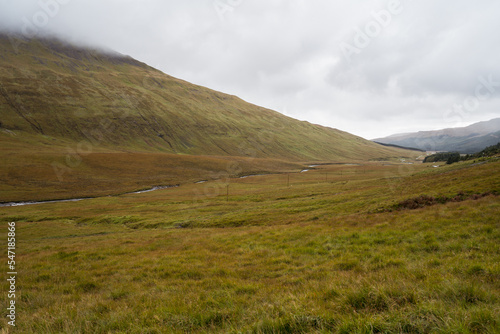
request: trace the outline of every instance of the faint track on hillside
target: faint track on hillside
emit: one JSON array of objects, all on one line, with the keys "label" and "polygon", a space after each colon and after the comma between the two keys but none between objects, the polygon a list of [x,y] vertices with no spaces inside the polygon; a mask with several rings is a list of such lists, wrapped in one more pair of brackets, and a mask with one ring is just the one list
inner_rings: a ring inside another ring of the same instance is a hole
[{"label": "faint track on hillside", "polygon": [[9,105],[13,108],[18,115],[31,125],[34,130],[37,131],[43,135],[44,135],[44,132],[42,128],[39,123],[33,120],[31,120],[25,115],[26,111],[23,105],[20,105],[11,99],[7,91],[3,86],[4,85],[0,84],[0,93],[4,98]]}]

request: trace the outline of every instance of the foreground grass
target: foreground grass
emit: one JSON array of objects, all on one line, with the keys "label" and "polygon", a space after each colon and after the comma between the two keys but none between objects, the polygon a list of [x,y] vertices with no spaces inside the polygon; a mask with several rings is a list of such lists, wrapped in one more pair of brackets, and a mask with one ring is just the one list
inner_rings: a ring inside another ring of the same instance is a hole
[{"label": "foreground grass", "polygon": [[[414,210],[382,213],[380,209],[421,194],[450,196],[461,191],[481,193],[500,189],[499,161],[480,165],[466,163],[435,169],[419,166],[321,166],[315,171],[291,175],[290,188],[286,174],[226,180],[230,184],[213,182],[144,194],[20,208],[0,208],[1,221],[18,221],[18,331],[29,333],[385,333],[500,333],[500,233],[498,215],[500,204],[496,196],[435,205]],[[4,318],[0,324],[8,331]],[[2,222],[2,235],[7,230]]]}]

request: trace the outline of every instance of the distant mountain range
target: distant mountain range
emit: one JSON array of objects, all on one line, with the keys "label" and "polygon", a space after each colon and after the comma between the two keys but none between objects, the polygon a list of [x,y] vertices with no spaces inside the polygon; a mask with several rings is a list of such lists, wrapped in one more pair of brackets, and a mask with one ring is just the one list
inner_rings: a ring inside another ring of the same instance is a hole
[{"label": "distant mountain range", "polygon": [[413,133],[397,134],[382,138],[372,140],[377,143],[395,145],[402,147],[409,147],[429,151],[456,151],[469,154],[478,152],[489,146],[495,145],[500,142],[500,117],[489,121],[479,122],[466,127],[451,128],[433,131],[424,131]]},{"label": "distant mountain range", "polygon": [[0,141],[8,139],[10,147],[26,142],[32,150],[39,145],[46,147],[60,144],[62,148],[69,143],[87,143],[110,149],[140,152],[160,152],[195,155],[245,156],[303,161],[332,161],[381,159],[406,155],[409,151],[383,146],[339,130],[303,122],[246,102],[235,96],[225,94],[172,77],[130,57],[78,47],[53,39],[16,39],[16,49],[11,45],[12,37],[0,34]]}]

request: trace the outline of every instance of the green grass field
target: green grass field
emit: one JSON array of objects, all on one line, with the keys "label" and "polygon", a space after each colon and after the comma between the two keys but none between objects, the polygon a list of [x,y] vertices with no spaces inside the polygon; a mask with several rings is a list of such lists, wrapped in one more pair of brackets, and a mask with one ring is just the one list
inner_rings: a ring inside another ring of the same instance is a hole
[{"label": "green grass field", "polygon": [[[373,163],[361,165],[322,165],[303,173],[285,173],[244,178],[229,178],[223,173],[215,180],[147,193],[97,198],[76,202],[0,208],[0,237],[6,241],[7,222],[15,221],[17,225],[17,320],[15,329],[10,328],[4,316],[0,322],[3,333],[500,333],[500,202],[497,196],[500,189],[500,161],[494,159],[479,163],[465,162],[435,169],[425,164],[410,165]],[[448,203],[431,205],[413,210],[398,209],[398,204],[422,195],[449,198]],[[2,279],[2,301],[6,300],[7,283]],[[7,262],[6,247],[2,247],[2,258]]]}]

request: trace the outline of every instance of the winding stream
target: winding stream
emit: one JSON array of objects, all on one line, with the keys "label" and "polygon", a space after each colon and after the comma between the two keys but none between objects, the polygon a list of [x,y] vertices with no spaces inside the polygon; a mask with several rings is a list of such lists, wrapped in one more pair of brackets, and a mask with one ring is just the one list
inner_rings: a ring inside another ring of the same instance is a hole
[{"label": "winding stream", "polygon": [[[15,202],[0,203],[0,207],[12,207],[32,205],[43,204],[53,203],[72,202],[76,202],[81,201],[87,199],[92,199],[104,197],[103,195],[99,197],[91,197],[81,198],[69,199],[55,200],[37,201]],[[171,185],[169,186],[156,186],[149,189],[126,193],[118,195],[114,195],[115,196],[135,194],[140,194],[170,188],[175,188],[180,186],[178,185]]]},{"label": "winding stream", "polygon": [[[35,201],[13,202],[0,203],[0,207],[12,207],[43,204],[55,203],[72,202],[76,202],[81,201],[87,199],[92,199],[106,197],[104,196],[99,196],[97,197],[91,197],[68,199],[55,200]],[[131,192],[118,195],[112,195],[113,197],[117,196],[135,194],[140,194],[171,188],[175,188],[181,185],[170,185],[168,186],[156,186],[148,189]],[[246,175],[238,178],[243,179],[251,177],[268,175],[270,174],[252,174],[250,175]],[[209,181],[206,180],[195,182],[195,184],[199,184],[204,183]],[[307,172],[310,170],[308,169],[304,169],[299,173]],[[313,166],[308,167],[314,167]]]},{"label": "winding stream", "polygon": [[0,207],[13,207],[30,205],[43,204],[52,203],[71,202],[75,202],[80,201],[86,199],[90,199],[88,198],[79,198],[75,199],[55,200],[40,201],[36,201],[18,202],[14,202],[0,203]]}]

